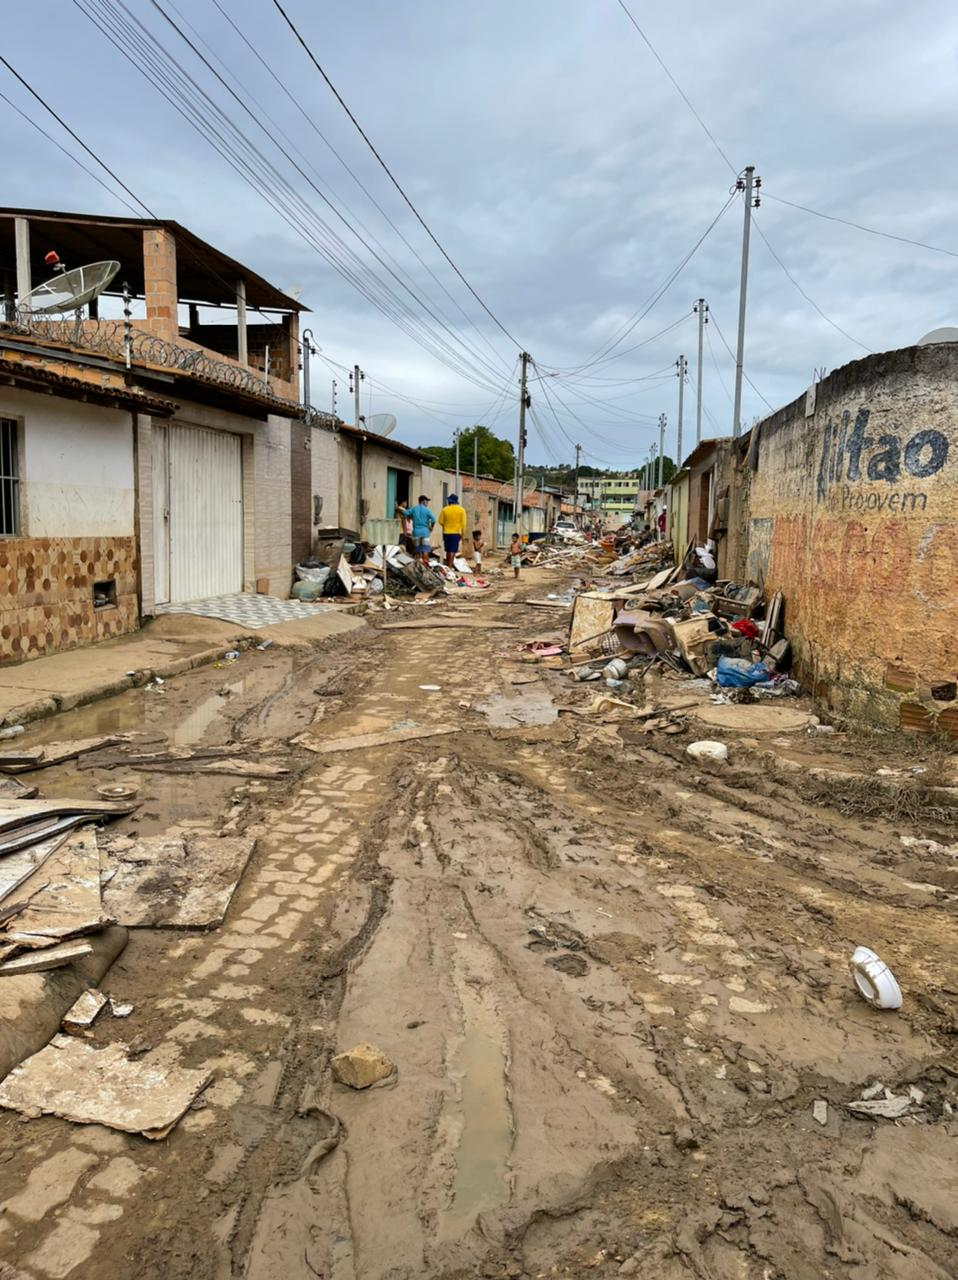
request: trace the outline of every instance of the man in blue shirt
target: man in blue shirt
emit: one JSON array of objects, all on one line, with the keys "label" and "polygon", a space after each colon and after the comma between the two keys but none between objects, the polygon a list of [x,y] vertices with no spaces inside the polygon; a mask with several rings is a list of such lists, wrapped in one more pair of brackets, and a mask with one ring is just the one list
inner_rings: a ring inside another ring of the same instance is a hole
[{"label": "man in blue shirt", "polygon": [[420,494],[417,504],[408,510],[412,520],[412,535],[417,554],[424,563],[428,563],[431,546],[431,533],[436,521],[436,517],[429,507],[429,497]]}]

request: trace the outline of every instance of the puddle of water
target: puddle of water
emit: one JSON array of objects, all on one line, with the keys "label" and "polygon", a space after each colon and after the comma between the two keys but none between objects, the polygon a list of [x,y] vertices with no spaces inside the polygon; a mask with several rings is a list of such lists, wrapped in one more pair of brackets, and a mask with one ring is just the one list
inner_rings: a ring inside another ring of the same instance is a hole
[{"label": "puddle of water", "polygon": [[51,717],[27,728],[24,734],[13,742],[34,745],[125,732],[143,727],[145,718],[144,696],[141,691],[131,691]]},{"label": "puddle of water", "polygon": [[509,697],[495,693],[476,705],[475,709],[483,713],[492,726],[506,728],[518,725],[546,725],[554,723],[558,717],[558,710],[548,693],[543,690],[534,690],[527,693]]},{"label": "puddle of water", "polygon": [[503,1045],[495,1019],[485,1011],[476,997],[469,994],[463,1000],[467,1021],[465,1036],[451,1062],[451,1074],[460,1084],[462,1130],[457,1153],[452,1203],[444,1215],[442,1233],[445,1238],[458,1238],[471,1228],[479,1214],[507,1202],[510,1196],[509,1161],[512,1143],[511,1112],[506,1091]]},{"label": "puddle of water", "polygon": [[[223,694],[214,693],[203,700],[179,722],[169,735],[171,743],[178,746],[190,746],[200,741],[209,727],[219,715],[227,699]],[[239,689],[242,685],[229,687]]]}]

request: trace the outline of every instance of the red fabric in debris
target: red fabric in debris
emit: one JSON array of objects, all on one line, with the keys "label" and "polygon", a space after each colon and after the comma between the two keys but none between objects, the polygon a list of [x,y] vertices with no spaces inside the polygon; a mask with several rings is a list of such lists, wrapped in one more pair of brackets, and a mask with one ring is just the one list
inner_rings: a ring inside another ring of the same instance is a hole
[{"label": "red fabric in debris", "polygon": [[749,619],[741,619],[731,624],[731,629],[751,639],[756,639],[759,635],[759,630],[755,623]]}]

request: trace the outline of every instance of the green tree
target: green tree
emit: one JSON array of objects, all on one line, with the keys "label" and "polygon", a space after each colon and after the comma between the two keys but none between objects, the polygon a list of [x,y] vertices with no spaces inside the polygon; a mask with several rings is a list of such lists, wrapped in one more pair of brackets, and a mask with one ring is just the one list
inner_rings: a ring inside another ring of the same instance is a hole
[{"label": "green tree", "polygon": [[[460,470],[464,473],[471,473],[473,466],[474,440],[478,440],[478,471],[480,475],[489,476],[505,481],[511,481],[514,475],[515,459],[513,447],[510,441],[498,437],[485,425],[477,425],[461,431],[460,440]],[[455,470],[455,446],[422,445],[420,450],[429,455],[435,467],[446,470]]]}]

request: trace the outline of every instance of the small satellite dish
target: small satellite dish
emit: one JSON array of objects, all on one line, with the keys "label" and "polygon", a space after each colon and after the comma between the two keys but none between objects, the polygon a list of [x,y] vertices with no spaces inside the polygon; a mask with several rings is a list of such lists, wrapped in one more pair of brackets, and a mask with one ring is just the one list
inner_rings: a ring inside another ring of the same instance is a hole
[{"label": "small satellite dish", "polygon": [[387,413],[373,414],[366,423],[367,429],[376,434],[385,437],[391,434],[395,429],[397,425],[397,419],[394,415]]},{"label": "small satellite dish", "polygon": [[918,340],[917,345],[927,345],[958,342],[958,328],[950,326],[935,329],[926,334]]},{"label": "small satellite dish", "polygon": [[526,477],[524,481],[523,490],[524,494],[531,494],[537,489],[538,480],[536,476],[533,474]]},{"label": "small satellite dish", "polygon": [[57,275],[34,289],[19,301],[20,308],[38,314],[75,311],[99,295],[113,279],[121,268],[118,261],[102,261],[75,268]]}]

